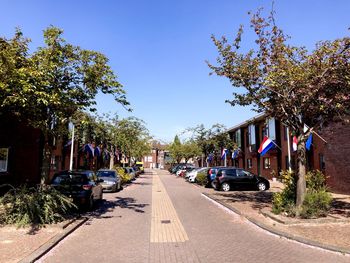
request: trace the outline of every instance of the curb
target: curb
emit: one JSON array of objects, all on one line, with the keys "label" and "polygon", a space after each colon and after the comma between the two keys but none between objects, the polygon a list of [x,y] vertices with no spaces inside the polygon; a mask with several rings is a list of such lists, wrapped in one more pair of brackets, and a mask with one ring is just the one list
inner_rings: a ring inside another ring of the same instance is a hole
[{"label": "curb", "polygon": [[311,246],[326,250],[343,254],[347,254],[350,255],[350,249],[347,248],[323,244],[316,241],[305,238],[284,232],[273,228],[260,222],[254,218],[247,216],[237,209],[229,206],[217,199],[212,197],[208,194],[206,193],[202,193],[206,198],[210,199],[214,202],[216,202],[219,206],[223,206],[226,209],[230,210],[235,213],[246,218],[248,221],[262,229],[278,236]]},{"label": "curb", "polygon": [[63,227],[64,231],[61,233],[55,236],[41,246],[29,255],[18,262],[21,263],[26,263],[30,262],[30,263],[34,262],[39,259],[47,253],[66,237],[73,232],[88,220],[88,218],[86,217],[82,217],[76,219],[69,222]]}]

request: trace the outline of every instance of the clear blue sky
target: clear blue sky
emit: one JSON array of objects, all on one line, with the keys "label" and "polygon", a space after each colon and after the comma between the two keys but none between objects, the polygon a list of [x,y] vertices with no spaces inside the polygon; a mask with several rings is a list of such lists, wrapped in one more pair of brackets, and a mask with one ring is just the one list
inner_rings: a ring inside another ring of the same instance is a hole
[{"label": "clear blue sky", "polygon": [[[227,80],[214,76],[210,76],[205,60],[215,62],[217,52],[210,39],[211,34],[233,36],[240,24],[244,24],[246,31],[249,31],[247,12],[262,7],[270,11],[272,1],[262,0],[229,0],[225,1],[203,0],[161,0],[69,1],[1,0],[0,36],[11,37],[18,25],[26,36],[32,38],[32,48],[42,44],[42,30],[50,25],[62,28],[65,32],[64,36],[67,41],[83,48],[96,50],[105,54],[110,60],[110,64],[124,86],[134,110],[131,114],[144,120],[150,131],[156,138],[171,141],[178,132],[202,123],[207,127],[220,122],[229,128],[255,115],[249,108],[232,107],[223,102],[231,97],[232,88]],[[289,34],[293,43],[312,49],[317,41],[337,38],[349,35],[350,19],[350,1],[346,0],[322,1],[323,0],[299,1],[275,0],[277,24]],[[98,112],[117,112],[122,118],[130,115],[113,102],[111,98],[104,96],[98,96]],[[243,39],[243,47],[247,49],[253,47],[253,32],[247,32]]]}]

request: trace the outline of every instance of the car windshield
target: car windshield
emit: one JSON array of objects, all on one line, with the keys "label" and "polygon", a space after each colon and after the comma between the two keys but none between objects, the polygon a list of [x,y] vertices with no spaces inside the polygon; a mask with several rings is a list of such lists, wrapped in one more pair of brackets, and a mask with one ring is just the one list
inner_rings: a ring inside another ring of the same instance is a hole
[{"label": "car windshield", "polygon": [[52,183],[55,184],[67,184],[71,183],[76,184],[81,184],[88,183],[88,177],[84,174],[59,174],[61,175],[56,175],[53,179]]},{"label": "car windshield", "polygon": [[98,177],[106,177],[115,178],[116,176],[115,172],[113,171],[98,171],[97,174]]}]

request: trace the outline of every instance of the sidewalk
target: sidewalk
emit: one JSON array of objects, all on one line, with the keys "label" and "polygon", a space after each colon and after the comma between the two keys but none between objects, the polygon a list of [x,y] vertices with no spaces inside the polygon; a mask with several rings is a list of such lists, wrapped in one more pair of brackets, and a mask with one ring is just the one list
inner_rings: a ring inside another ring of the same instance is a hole
[{"label": "sidewalk", "polygon": [[87,220],[87,218],[79,218],[54,225],[50,225],[39,229],[29,227],[25,228],[18,228],[11,226],[0,226],[0,263],[25,262],[32,262],[40,256],[44,254],[65,237],[72,232]]},{"label": "sidewalk", "polygon": [[273,192],[279,191],[283,188],[283,184],[270,181],[271,186],[270,190],[265,192],[249,191],[243,191],[221,192],[206,188],[201,188],[204,195],[245,218],[254,224],[272,233],[310,245],[338,252],[350,254],[350,196],[346,195],[332,194],[334,199],[331,211],[327,218],[313,219],[295,219],[271,213],[271,205]]}]

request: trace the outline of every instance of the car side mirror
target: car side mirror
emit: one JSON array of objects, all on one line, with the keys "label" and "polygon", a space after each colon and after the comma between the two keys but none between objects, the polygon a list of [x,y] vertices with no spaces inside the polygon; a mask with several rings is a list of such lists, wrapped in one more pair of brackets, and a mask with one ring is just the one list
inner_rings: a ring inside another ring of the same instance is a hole
[{"label": "car side mirror", "polygon": [[96,183],[100,183],[104,182],[104,180],[100,178],[96,180]]}]

